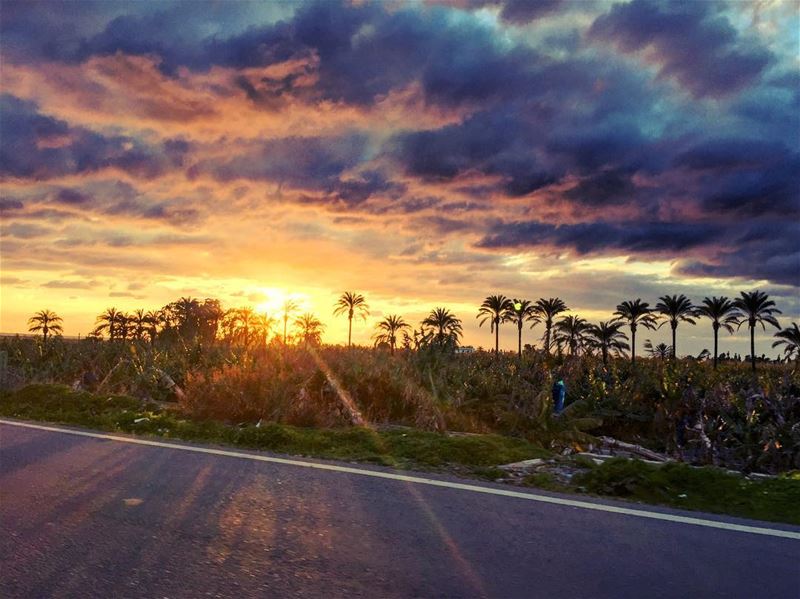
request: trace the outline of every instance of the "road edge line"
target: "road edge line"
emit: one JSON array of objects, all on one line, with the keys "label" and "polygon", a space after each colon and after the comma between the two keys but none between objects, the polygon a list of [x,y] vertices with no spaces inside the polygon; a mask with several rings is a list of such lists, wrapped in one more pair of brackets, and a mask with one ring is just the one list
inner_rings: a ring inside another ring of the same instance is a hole
[{"label": "road edge line", "polygon": [[0,419],[0,424],[98,439],[147,446],[180,450],[213,455],[345,473],[461,490],[508,497],[578,508],[679,523],[745,533],[800,540],[800,532],[758,527],[727,522],[644,510],[537,494],[427,478],[337,465],[248,453],[230,450],[179,444],[135,437],[126,437],[105,433],[85,431],[54,426]]}]

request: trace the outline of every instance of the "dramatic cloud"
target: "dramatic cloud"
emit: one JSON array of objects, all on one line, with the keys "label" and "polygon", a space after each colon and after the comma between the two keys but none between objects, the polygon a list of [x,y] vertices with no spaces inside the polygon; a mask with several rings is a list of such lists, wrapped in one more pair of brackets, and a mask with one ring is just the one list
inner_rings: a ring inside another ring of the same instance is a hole
[{"label": "dramatic cloud", "polygon": [[634,0],[628,3],[615,5],[608,14],[600,16],[594,23],[589,32],[592,37],[613,43],[626,53],[641,53],[648,60],[658,65],[661,75],[674,78],[696,96],[714,96],[725,95],[739,90],[760,76],[771,60],[770,53],[761,46],[745,42],[725,17],[715,12],[713,2],[693,2],[675,3],[650,0]]},{"label": "dramatic cloud", "polygon": [[[26,281],[24,289],[100,303],[110,297],[157,303],[179,293],[216,294],[231,301],[264,295],[263,287],[296,288],[310,298],[326,298],[341,287],[364,289],[378,312],[401,306],[416,316],[436,300],[471,310],[481,295],[498,290],[517,295],[572,293],[592,315],[608,308],[608,293],[591,294],[614,274],[620,293],[648,295],[686,288],[731,295],[738,288],[769,284],[781,301],[791,304],[800,282],[800,70],[796,58],[796,14],[779,3],[615,1],[433,0],[418,3],[330,0],[276,3],[11,2],[4,2],[0,22],[3,93],[0,97],[0,170],[4,281]],[[20,319],[35,296],[21,295],[3,306],[3,319]]]}]

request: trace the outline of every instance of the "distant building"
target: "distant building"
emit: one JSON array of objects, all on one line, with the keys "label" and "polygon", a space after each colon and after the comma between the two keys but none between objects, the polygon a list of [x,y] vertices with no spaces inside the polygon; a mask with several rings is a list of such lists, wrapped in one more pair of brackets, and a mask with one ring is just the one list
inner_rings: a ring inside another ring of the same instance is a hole
[{"label": "distant building", "polygon": [[473,353],[477,350],[472,346],[463,346],[455,349],[455,353],[460,354],[466,354]]}]

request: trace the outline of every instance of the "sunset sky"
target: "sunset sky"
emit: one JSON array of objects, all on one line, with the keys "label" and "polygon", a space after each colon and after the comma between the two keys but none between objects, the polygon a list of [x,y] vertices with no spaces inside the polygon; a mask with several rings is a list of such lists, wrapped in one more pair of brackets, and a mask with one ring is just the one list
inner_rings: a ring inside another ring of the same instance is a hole
[{"label": "sunset sky", "polygon": [[[66,335],[86,334],[105,307],[155,309],[181,296],[221,298],[226,307],[249,305],[276,315],[278,304],[291,295],[326,322],[325,342],[346,341],[346,319],[332,317],[334,298],[345,289],[362,292],[373,310],[369,320],[354,327],[354,342],[368,343],[378,317],[396,312],[415,324],[434,306],[447,306],[465,321],[465,342],[489,347],[492,336],[475,321],[477,306],[490,292],[531,299],[558,296],[589,321],[606,320],[621,300],[684,292],[694,300],[762,288],[778,302],[784,327],[800,318],[800,18],[796,1],[717,2],[465,0],[414,2],[10,2],[0,5],[0,161],[2,240],[0,332],[22,332],[32,311],[48,307],[63,316]],[[679,328],[679,354],[709,348],[710,326]],[[748,353],[744,329],[732,340],[723,336],[720,349]],[[517,344],[509,325],[500,340],[508,350]],[[666,342],[667,329],[639,336]],[[537,344],[542,329],[534,329],[525,340]],[[775,356],[764,336],[759,350]]]}]

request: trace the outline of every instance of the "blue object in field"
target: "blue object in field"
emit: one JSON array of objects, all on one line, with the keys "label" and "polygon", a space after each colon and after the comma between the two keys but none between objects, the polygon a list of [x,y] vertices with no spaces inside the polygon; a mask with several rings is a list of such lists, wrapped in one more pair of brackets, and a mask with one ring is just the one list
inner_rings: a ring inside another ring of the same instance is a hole
[{"label": "blue object in field", "polygon": [[561,413],[564,408],[566,389],[562,378],[554,383],[552,390],[552,396],[554,409],[554,413],[557,414]]}]

